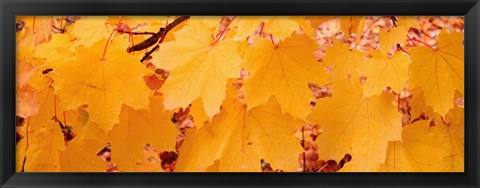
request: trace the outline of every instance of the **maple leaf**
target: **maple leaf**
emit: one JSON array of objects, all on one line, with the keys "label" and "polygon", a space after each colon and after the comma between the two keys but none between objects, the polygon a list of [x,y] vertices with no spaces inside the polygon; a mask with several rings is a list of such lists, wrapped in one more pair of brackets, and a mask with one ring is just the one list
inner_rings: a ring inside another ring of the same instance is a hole
[{"label": "maple leaf", "polygon": [[27,84],[23,87],[17,88],[16,93],[17,99],[16,97],[17,111],[17,115],[24,117],[35,115],[38,111],[39,110],[39,106],[36,100],[37,91],[34,88]]},{"label": "maple leaf", "polygon": [[387,155],[385,163],[379,166],[379,171],[398,172],[464,172],[464,110],[460,108],[456,107],[448,112],[446,116],[446,124],[441,123],[434,126],[430,126],[430,121],[426,120],[418,121],[404,127],[402,134],[402,141],[390,142],[387,151]]},{"label": "maple leaf", "polygon": [[326,66],[334,66],[330,74],[332,79],[343,78],[351,77],[356,75],[356,70],[363,60],[365,55],[361,52],[357,50],[352,50],[346,45],[335,39],[333,41],[333,46],[330,48],[328,48],[322,62]]},{"label": "maple leaf", "polygon": [[213,164],[206,169],[205,172],[219,172],[220,164],[219,160],[215,160]]},{"label": "maple leaf", "polygon": [[140,162],[136,164],[135,169],[132,171],[139,172],[165,172],[162,168],[161,161],[158,151],[150,145],[146,145],[143,154],[143,158]]},{"label": "maple leaf", "polygon": [[[105,171],[105,164],[100,157],[97,156],[97,153],[102,150],[106,144],[104,141],[105,136],[103,130],[97,130],[101,135],[89,136],[91,137],[86,139],[84,135],[76,137],[67,144],[65,149],[60,155],[61,172],[100,172]],[[94,126],[89,126],[90,129],[95,128]],[[89,130],[88,132],[91,133],[94,131]]]},{"label": "maple leaf", "polygon": [[423,89],[427,105],[433,107],[434,111],[444,115],[450,108],[454,107],[452,102],[456,90],[463,94],[464,90],[464,60],[463,33],[456,32],[448,33],[444,30],[442,30],[437,39],[437,46],[435,49],[425,46],[418,46],[408,50],[412,58],[412,62],[409,67],[410,83],[412,87],[419,87]]},{"label": "maple leaf", "polygon": [[120,113],[120,121],[108,134],[107,139],[112,147],[112,162],[118,165],[120,170],[126,172],[135,170],[136,163],[142,161],[144,156],[143,153],[145,145],[148,144],[156,148],[161,151],[170,151],[175,149],[175,140],[179,132],[170,120],[171,116],[171,112],[165,111],[162,106],[163,99],[160,96],[150,97],[150,106],[149,111],[145,110],[138,110],[136,111],[129,106],[123,105],[122,110]]},{"label": "maple leaf", "polygon": [[26,24],[20,35],[17,35],[17,46],[16,44],[17,49],[23,47],[30,48],[33,52],[33,48],[42,43],[49,41],[51,35],[52,21],[52,17],[46,16],[37,16],[33,17],[29,17],[32,19],[27,19],[20,17],[16,20],[25,20]]},{"label": "maple leaf", "polygon": [[223,104],[221,112],[214,117],[212,122],[199,129],[195,129],[187,131],[186,139],[180,149],[176,169],[179,171],[204,171],[209,169],[208,166],[214,165],[215,160],[219,159],[219,171],[224,172],[240,171],[251,172],[261,172],[260,161],[262,158],[269,161],[274,165],[286,171],[296,171],[298,166],[297,161],[298,154],[303,151],[299,142],[294,136],[296,128],[303,126],[306,122],[294,118],[288,114],[283,114],[279,106],[272,97],[266,104],[247,110],[246,106],[236,98],[227,98]]},{"label": "maple leaf", "polygon": [[76,39],[74,44],[80,45],[86,47],[91,47],[95,43],[103,39],[107,39],[111,33],[113,29],[107,25],[107,21],[108,17],[104,16],[93,16],[95,17],[89,16],[91,17],[85,17],[81,19],[76,21],[66,33],[71,35]]},{"label": "maple leaf", "polygon": [[25,152],[26,159],[24,168],[25,172],[33,172],[37,171],[46,172],[54,172],[61,171],[60,160],[60,153],[65,150],[64,137],[58,122],[55,119],[56,110],[62,111],[54,106],[55,96],[52,89],[46,86],[40,90],[37,96],[37,100],[40,106],[37,114],[27,118],[27,123],[23,126],[28,126],[26,132],[29,138],[26,144],[28,148]]},{"label": "maple leaf", "polygon": [[243,89],[249,109],[257,106],[266,103],[270,96],[275,96],[279,102],[283,111],[291,114],[295,117],[304,118],[310,110],[310,101],[315,99],[308,86],[308,82],[324,84],[328,81],[328,76],[322,67],[320,63],[316,62],[312,54],[317,48],[315,42],[304,35],[293,34],[291,37],[276,45],[263,38],[256,38],[255,42],[247,51],[244,58],[245,62],[244,67],[250,72],[250,76],[246,79],[245,84]]},{"label": "maple leaf", "polygon": [[352,160],[349,164],[355,167],[350,170],[359,171],[372,171],[376,164],[385,160],[386,150],[388,141],[400,140],[402,127],[401,120],[401,115],[393,104],[395,96],[385,93],[371,97],[364,97],[362,94],[362,88],[358,82],[351,82],[347,80],[339,80],[329,88],[332,93],[332,97],[318,99],[312,113],[307,118],[310,122],[320,125],[323,130],[316,140],[319,150],[320,159],[328,159],[341,160],[346,153],[351,154]]},{"label": "maple leaf", "polygon": [[445,116],[445,120],[443,123],[444,126],[443,134],[448,136],[445,142],[447,142],[449,146],[448,154],[445,156],[447,161],[448,165],[447,171],[460,172],[464,172],[464,139],[464,126],[465,128],[464,118],[465,116],[464,109],[456,106],[454,108],[449,110]]},{"label": "maple leaf", "polygon": [[310,23],[313,28],[317,29],[318,27],[324,23],[333,19],[335,19],[335,17],[333,16],[309,16],[305,18],[310,22]]},{"label": "maple leaf", "polygon": [[341,30],[345,33],[345,35],[349,36],[353,34],[359,35],[356,37],[360,37],[361,33],[362,34],[365,22],[365,17],[361,16],[341,16],[340,19]]},{"label": "maple leaf", "polygon": [[298,23],[295,17],[281,16],[282,17],[257,16],[251,17],[244,16],[240,17],[236,17],[231,24],[231,28],[236,28],[235,33],[234,40],[242,40],[255,33],[255,30],[260,27],[261,23],[264,22],[263,28],[262,32],[270,33],[274,36],[279,38],[283,40],[291,35],[292,33],[300,28]]},{"label": "maple leaf", "polygon": [[[175,20],[175,16],[109,16],[106,22],[108,25],[116,29],[118,33],[122,32],[126,36],[132,37],[133,43],[135,44],[139,41],[143,41],[149,38],[152,35],[134,35],[130,36],[128,32],[150,32],[154,31],[157,32],[161,28],[165,27],[167,23],[171,23]],[[174,40],[172,33],[176,32],[177,30],[182,28],[186,22],[182,22],[169,31],[165,36],[164,42]],[[143,56],[140,52],[139,54]]]},{"label": "maple leaf", "polygon": [[33,172],[37,171],[42,172],[57,172],[61,171],[60,160],[60,153],[65,150],[64,139],[62,132],[57,123],[52,120],[49,121],[41,120],[46,122],[44,127],[39,128],[34,126],[35,125],[39,126],[32,117],[32,123],[31,127],[37,129],[29,133],[31,138],[31,142],[37,143],[31,145],[26,152],[27,160],[25,164],[25,172]]},{"label": "maple leaf", "polygon": [[446,154],[444,150],[439,150],[438,146],[442,141],[436,133],[440,131],[441,127],[437,126],[429,127],[430,121],[422,120],[406,126],[402,132],[402,141],[389,142],[387,150],[387,156],[385,160],[385,164],[380,164],[377,171],[390,172],[430,172],[439,171],[445,168],[445,163],[441,156]]},{"label": "maple leaf", "polygon": [[208,115],[206,114],[204,109],[203,108],[203,103],[201,100],[197,99],[192,104],[190,109],[190,113],[193,117],[194,122],[196,127],[199,128],[203,126],[205,122],[207,122],[209,119]]},{"label": "maple leaf", "polygon": [[[341,17],[274,17],[266,16],[244,17],[193,17],[169,30],[157,51],[151,51],[153,56],[145,66],[139,62],[145,52],[126,53],[127,47],[144,40],[152,33],[172,22],[176,17],[134,17],[128,16],[84,17],[74,22],[68,18],[47,16],[43,17],[19,16],[17,20],[17,86],[17,116],[25,119],[23,126],[17,126],[17,133],[24,138],[17,140],[16,171],[35,172],[87,172],[124,171],[128,172],[198,171],[208,172],[261,171],[264,163],[285,171],[297,171],[303,148],[298,139],[299,127],[311,124],[319,134],[313,145],[302,145],[319,152],[314,161],[342,161],[340,172],[359,171],[411,172],[464,172],[464,117],[463,100],[464,86],[463,33],[441,31],[434,47],[417,40],[416,47],[407,49],[411,59],[400,52],[391,53],[395,43],[405,43],[409,29],[430,26],[412,17],[395,17],[396,23],[391,28],[379,29],[379,37],[369,42],[379,42],[380,51],[372,51],[369,59],[361,49],[352,49],[333,38],[333,47],[328,48],[322,63],[316,62],[313,54],[320,51],[314,39],[321,24],[329,21],[327,33],[342,31],[349,42],[356,37],[356,45],[360,43],[366,17],[353,16]],[[181,118],[188,114],[188,126],[180,125],[182,131],[191,126],[192,118],[195,126],[181,133],[172,123],[172,113],[181,109]],[[309,88],[312,84],[329,94],[315,96]],[[98,157],[98,151],[103,150],[107,144],[111,150]],[[383,91],[385,87],[391,87],[399,96]],[[66,33],[58,34],[59,28],[65,25]],[[343,156],[353,157],[344,165]],[[112,160],[106,170],[104,160],[108,160]],[[132,36],[129,31],[144,32]]]},{"label": "maple leaf", "polygon": [[208,33],[214,33],[219,32],[220,28],[219,27],[220,20],[219,17],[215,17],[210,16],[206,17],[191,17],[188,21],[192,23],[189,25],[194,24],[201,24],[205,27],[209,29],[211,31]]},{"label": "maple leaf", "polygon": [[400,28],[380,28],[378,36],[379,44],[380,42],[379,47],[381,51],[387,52],[396,46],[396,44],[402,44],[406,41],[407,37],[408,31]]},{"label": "maple leaf", "polygon": [[380,43],[380,50],[383,51],[387,52],[393,48],[394,48],[396,44],[402,44],[406,41],[408,32],[411,27],[418,28],[418,26],[417,17],[414,17],[411,16],[407,17],[395,17],[396,20],[397,18],[396,26],[391,28],[382,28],[379,30],[378,39]]},{"label": "maple leaf", "polygon": [[[33,55],[38,58],[42,58],[49,61],[62,60],[66,56],[68,51],[69,51],[68,46],[69,48],[72,44],[72,40],[70,36],[65,34],[53,34],[51,35],[51,39],[49,42],[41,44],[36,47]],[[54,62],[56,63],[50,63],[54,65],[59,63],[58,62]]]},{"label": "maple leaf", "polygon": [[103,56],[106,40],[104,39],[96,43],[90,48],[86,48],[81,46],[77,47],[74,56],[66,62],[60,64],[53,73],[55,92],[61,99],[58,104],[66,109],[75,109],[80,106],[87,104],[88,106],[87,110],[90,115],[90,120],[96,123],[102,128],[107,131],[111,130],[114,124],[118,122],[121,105],[125,103],[135,109],[144,108],[148,106],[148,97],[151,92],[144,82],[143,77],[149,73],[147,69],[133,57],[125,51],[126,44],[122,45],[122,41],[114,41],[116,45],[110,44],[103,58]]},{"label": "maple leaf", "polygon": [[38,104],[36,100],[37,90],[28,83],[30,79],[34,76],[38,68],[38,67],[33,65],[23,58],[17,61],[16,71],[17,79],[16,77],[17,82],[16,87],[16,100],[17,108],[16,114],[22,117],[32,116],[38,112],[39,108]]},{"label": "maple leaf", "polygon": [[364,97],[369,97],[374,95],[381,94],[385,87],[389,87],[398,93],[406,86],[406,82],[408,79],[408,72],[407,68],[410,63],[410,58],[406,55],[400,52],[393,54],[391,58],[385,53],[378,51],[371,51],[372,58],[369,59],[364,62],[357,68],[360,73],[366,74],[367,78],[366,82],[363,87],[363,93]]},{"label": "maple leaf", "polygon": [[97,155],[107,144],[105,132],[100,126],[83,118],[85,112],[83,107],[79,107],[78,109],[65,111],[62,115],[64,116],[62,120],[68,130],[74,135],[72,139],[65,143],[65,150],[60,153],[60,163],[62,172],[105,172],[105,162]]},{"label": "maple leaf", "polygon": [[[98,134],[91,134],[98,128],[90,126],[86,129],[88,130],[84,135],[82,129],[86,127],[82,122],[74,120],[80,116],[78,110],[65,111],[59,106],[55,105],[58,100],[54,93],[53,89],[50,85],[50,80],[46,79],[33,78],[32,83],[38,91],[36,98],[39,106],[39,110],[38,114],[27,118],[26,129],[26,133],[30,138],[26,144],[29,146],[25,153],[26,159],[24,170],[29,172],[34,171],[52,172],[55,171],[100,171],[104,170],[104,164],[96,154],[102,147],[97,145],[103,137]],[[79,136],[75,137],[72,142],[67,142],[61,126],[70,126]],[[68,125],[66,119],[70,120]]]},{"label": "maple leaf", "polygon": [[425,98],[424,94],[422,89],[417,87],[418,88],[415,88],[411,89],[411,93],[412,97],[409,103],[411,107],[410,113],[411,115],[411,119],[414,120],[414,119],[419,117],[422,113],[428,117],[431,118],[434,116],[434,113],[432,108],[426,105]]},{"label": "maple leaf", "polygon": [[[118,25],[118,23],[123,23],[127,24],[130,28],[131,29],[135,29],[135,30],[143,28],[154,27],[164,27],[166,22],[170,22],[174,21],[175,17],[171,16],[109,16],[106,21],[107,24],[112,25]],[[141,31],[143,30],[138,30]]]},{"label": "maple leaf", "polygon": [[304,34],[310,37],[315,38],[316,36],[316,27],[314,28],[306,17],[296,16],[295,19],[299,25]]},{"label": "maple leaf", "polygon": [[[17,142],[16,145],[16,153],[16,172],[21,172],[22,170],[23,165],[25,158],[26,160],[25,156],[27,148],[27,140],[24,136],[24,138]],[[24,135],[26,135],[26,127],[25,125],[20,128],[20,132]],[[25,121],[28,121],[28,117],[27,120]]]},{"label": "maple leaf", "polygon": [[241,59],[237,52],[238,43],[228,38],[219,41],[215,43],[213,35],[209,29],[202,24],[189,24],[174,34],[177,40],[171,42],[163,43],[158,53],[153,56],[152,62],[157,66],[170,71],[170,75],[160,90],[164,97],[164,102],[165,108],[171,110],[180,107],[184,108],[198,98],[202,99],[205,111],[210,119],[214,115],[219,112],[222,101],[224,99],[227,79],[240,76],[240,67]]}]

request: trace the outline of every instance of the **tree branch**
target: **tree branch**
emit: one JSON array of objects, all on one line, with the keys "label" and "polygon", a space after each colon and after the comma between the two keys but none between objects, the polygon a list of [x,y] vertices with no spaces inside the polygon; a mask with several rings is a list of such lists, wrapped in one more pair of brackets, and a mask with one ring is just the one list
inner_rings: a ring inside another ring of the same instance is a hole
[{"label": "tree branch", "polygon": [[148,58],[154,51],[158,49],[158,45],[163,42],[163,39],[166,34],[172,29],[184,21],[190,18],[190,16],[182,16],[175,19],[172,23],[168,24],[165,28],[160,28],[158,32],[156,33],[149,33],[153,35],[152,36],[145,40],[131,47],[127,48],[127,52],[131,52],[143,50],[157,44],[157,46],[156,46],[146,53],[144,57],[140,60],[142,62]]}]

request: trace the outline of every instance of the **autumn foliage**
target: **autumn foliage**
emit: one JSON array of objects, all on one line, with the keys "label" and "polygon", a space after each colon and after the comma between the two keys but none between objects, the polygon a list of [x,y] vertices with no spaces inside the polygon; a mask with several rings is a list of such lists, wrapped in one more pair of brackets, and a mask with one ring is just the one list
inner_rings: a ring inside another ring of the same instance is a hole
[{"label": "autumn foliage", "polygon": [[354,17],[350,16],[340,17],[244,17],[240,16],[210,17],[171,16],[167,17],[82,17],[66,16],[45,17],[17,17],[17,172],[161,172],[166,171],[189,172],[454,172],[464,172],[464,50],[463,17]]}]

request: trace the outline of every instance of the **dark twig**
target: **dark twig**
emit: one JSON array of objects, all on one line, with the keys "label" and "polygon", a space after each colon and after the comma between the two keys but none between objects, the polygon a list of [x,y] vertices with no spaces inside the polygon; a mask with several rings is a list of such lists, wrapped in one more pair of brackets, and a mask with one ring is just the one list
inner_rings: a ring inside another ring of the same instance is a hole
[{"label": "dark twig", "polygon": [[141,60],[140,60],[141,62],[145,61],[148,57],[150,57],[151,54],[156,51],[159,47],[158,43],[157,45],[147,52],[145,53],[144,58],[143,56]]},{"label": "dark twig", "polygon": [[152,46],[156,44],[158,40],[160,40],[161,37],[164,31],[164,27],[163,29],[162,27],[158,33],[156,33],[147,39],[133,46],[128,48],[127,51],[128,53],[136,51],[140,51],[147,48]]},{"label": "dark twig", "polygon": [[54,29],[59,32],[62,33],[66,32],[65,31],[65,28],[60,28],[54,25],[52,25],[53,29]]},{"label": "dark twig", "polygon": [[124,33],[134,35],[155,35],[158,33],[152,32],[135,32],[121,31],[123,32],[118,32],[122,34]]},{"label": "dark twig", "polygon": [[[182,22],[190,18],[190,16],[183,16],[178,18],[171,23],[167,25],[165,31],[163,32],[158,31],[160,32],[157,34],[161,34],[160,41],[158,41],[157,45],[146,53],[142,58],[141,61],[143,64],[143,60],[144,61],[149,58],[151,54],[159,48],[159,44],[163,43],[164,40],[166,35],[168,32],[169,31]],[[163,29],[162,27],[160,30]]]},{"label": "dark twig", "polygon": [[[152,36],[145,40],[127,49],[127,52],[141,51],[142,50],[150,47],[156,44],[158,45],[163,42],[164,37],[168,32],[169,31],[179,24],[186,20],[190,18],[190,16],[181,16],[173,21],[173,22],[169,24],[164,28],[160,28],[158,32],[156,33],[149,33],[153,35]],[[145,56],[141,59],[141,63],[142,62],[148,58],[154,51],[158,49],[156,46],[149,51],[145,54]]]}]

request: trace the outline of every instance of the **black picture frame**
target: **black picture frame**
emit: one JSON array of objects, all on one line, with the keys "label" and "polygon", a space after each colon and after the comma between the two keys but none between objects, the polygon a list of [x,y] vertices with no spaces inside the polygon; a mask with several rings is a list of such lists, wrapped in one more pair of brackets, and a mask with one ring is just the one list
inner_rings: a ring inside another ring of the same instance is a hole
[{"label": "black picture frame", "polygon": [[[1,84],[0,101],[0,188],[23,187],[220,187],[363,187],[457,187],[468,188],[479,187],[480,151],[479,113],[480,101],[479,89],[480,19],[480,0],[231,0],[227,1],[215,0],[109,0],[0,0],[0,33],[0,68],[1,72],[0,79]],[[465,15],[465,21],[465,143],[465,173],[160,173],[15,173],[15,17],[19,15]]]}]

